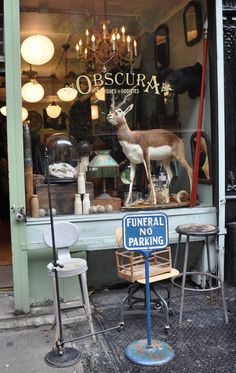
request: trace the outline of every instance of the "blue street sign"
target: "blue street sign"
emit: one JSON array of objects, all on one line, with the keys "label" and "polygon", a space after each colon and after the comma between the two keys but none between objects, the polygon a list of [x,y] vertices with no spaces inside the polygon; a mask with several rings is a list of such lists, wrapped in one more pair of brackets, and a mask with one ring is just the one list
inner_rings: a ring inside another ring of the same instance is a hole
[{"label": "blue street sign", "polygon": [[128,215],[124,216],[122,224],[123,241],[123,245],[126,250],[137,251],[141,252],[145,259],[145,275],[146,309],[147,331],[147,340],[143,339],[134,341],[128,345],[125,351],[128,359],[137,364],[149,366],[158,366],[167,363],[174,358],[174,352],[171,346],[158,340],[152,341],[151,334],[151,313],[150,294],[149,259],[152,254],[153,250],[158,250],[163,249],[168,246],[168,221],[167,216],[163,213],[150,213],[148,214],[142,214]]},{"label": "blue street sign", "polygon": [[155,250],[162,249],[168,246],[169,242],[168,235],[168,219],[166,214],[162,213],[151,213],[147,214],[142,214],[126,215],[123,219],[122,229],[123,231],[123,244],[125,249],[134,251],[147,250]]}]

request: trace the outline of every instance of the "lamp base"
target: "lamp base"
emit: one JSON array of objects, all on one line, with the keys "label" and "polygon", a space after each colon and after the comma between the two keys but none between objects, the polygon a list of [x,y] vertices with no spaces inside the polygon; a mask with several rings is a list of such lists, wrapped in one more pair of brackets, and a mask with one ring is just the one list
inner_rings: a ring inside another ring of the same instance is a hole
[{"label": "lamp base", "polygon": [[111,199],[112,197],[112,196],[105,192],[104,192],[96,198],[101,199]]},{"label": "lamp base", "polygon": [[63,353],[61,356],[56,349],[51,350],[45,357],[45,363],[50,366],[52,367],[56,367],[60,368],[73,366],[79,362],[81,356],[80,352],[76,349],[72,347],[67,347],[63,349]]},{"label": "lamp base", "polygon": [[134,363],[145,366],[160,366],[165,364],[171,361],[174,357],[174,352],[171,346],[166,343],[162,342],[158,340],[154,340],[152,343],[152,347],[147,347],[147,340],[143,339],[134,341],[128,345],[125,352],[128,359]]}]

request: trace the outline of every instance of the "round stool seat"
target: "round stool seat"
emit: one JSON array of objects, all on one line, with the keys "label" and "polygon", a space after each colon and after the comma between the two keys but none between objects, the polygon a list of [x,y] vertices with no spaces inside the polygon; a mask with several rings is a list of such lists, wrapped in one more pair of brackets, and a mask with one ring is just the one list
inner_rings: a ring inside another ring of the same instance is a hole
[{"label": "round stool seat", "polygon": [[218,227],[214,226],[216,225],[208,224],[184,224],[176,227],[176,232],[181,235],[201,236],[214,235],[218,233],[219,231]]},{"label": "round stool seat", "polygon": [[[83,259],[77,258],[71,258],[71,259],[67,261],[63,261],[63,268],[57,267],[58,278],[59,277],[67,277],[79,275],[87,271],[88,267],[87,266],[87,261]],[[47,265],[48,273],[51,276],[55,276],[55,273],[53,269],[53,264],[52,262]]]}]

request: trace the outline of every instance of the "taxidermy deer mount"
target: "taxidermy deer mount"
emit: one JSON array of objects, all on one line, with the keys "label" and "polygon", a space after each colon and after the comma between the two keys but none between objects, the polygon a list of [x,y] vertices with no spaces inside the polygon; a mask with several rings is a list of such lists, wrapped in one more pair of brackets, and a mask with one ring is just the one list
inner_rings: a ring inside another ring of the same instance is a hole
[{"label": "taxidermy deer mount", "polygon": [[161,162],[166,170],[169,183],[173,176],[170,166],[170,162],[175,158],[179,162],[188,174],[190,185],[190,192],[192,187],[192,169],[187,162],[185,158],[185,153],[184,142],[177,135],[170,131],[163,129],[153,129],[141,131],[131,131],[128,126],[125,116],[133,108],[133,104],[129,105],[124,111],[121,108],[130,94],[128,94],[120,104],[116,106],[115,105],[114,95],[113,95],[109,113],[107,117],[108,122],[117,127],[118,131],[117,132],[118,140],[126,157],[129,159],[131,167],[131,181],[127,198],[125,202],[125,206],[128,206],[132,195],[133,182],[135,177],[136,165],[143,163],[145,168],[146,175],[149,182],[154,205],[158,204],[151,174],[151,161],[156,161]]}]

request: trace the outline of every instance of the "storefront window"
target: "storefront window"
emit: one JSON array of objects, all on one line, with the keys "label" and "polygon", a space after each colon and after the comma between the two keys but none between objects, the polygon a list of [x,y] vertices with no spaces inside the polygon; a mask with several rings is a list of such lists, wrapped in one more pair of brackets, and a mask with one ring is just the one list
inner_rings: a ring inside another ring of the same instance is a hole
[{"label": "storefront window", "polygon": [[[194,139],[192,135],[196,133],[202,69],[202,39],[198,38],[194,45],[186,43],[184,33],[185,28],[184,21],[185,7],[171,0],[157,1],[104,2],[90,1],[48,1],[46,6],[39,8],[32,2],[21,0],[21,31],[22,105],[28,110],[28,116],[24,120],[25,165],[27,165],[29,178],[26,184],[27,215],[40,218],[48,213],[47,186],[48,171],[52,190],[52,201],[55,214],[93,214],[189,206],[194,152]],[[203,129],[210,154],[210,100],[208,88],[205,95],[205,109]],[[211,176],[202,188],[199,202],[212,203],[204,199],[205,188],[211,188]],[[201,170],[211,175],[210,162],[202,158]],[[205,0],[198,3],[200,17],[205,17],[207,12]],[[38,210],[32,214],[31,200],[38,199]],[[201,36],[202,19],[197,22]],[[49,168],[45,160],[45,148],[49,162]]]}]

